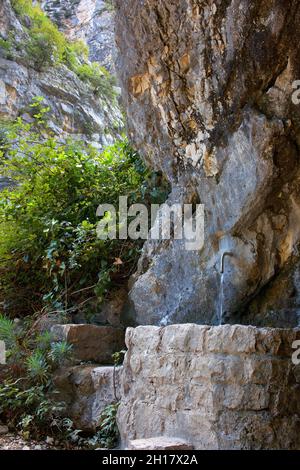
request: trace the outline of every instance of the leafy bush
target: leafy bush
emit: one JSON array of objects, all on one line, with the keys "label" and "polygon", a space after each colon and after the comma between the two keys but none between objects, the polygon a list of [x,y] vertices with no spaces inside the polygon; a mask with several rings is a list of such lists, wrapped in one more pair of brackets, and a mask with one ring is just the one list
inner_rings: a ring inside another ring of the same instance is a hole
[{"label": "leafy bush", "polygon": [[119,403],[112,403],[105,408],[101,414],[98,425],[97,430],[95,434],[92,438],[85,439],[83,443],[91,448],[114,448],[117,444],[119,436],[119,432],[116,419]]},{"label": "leafy bush", "polygon": [[[24,26],[28,32],[29,38],[25,45],[25,49],[29,58],[37,70],[41,70],[47,67],[63,63],[69,67],[80,79],[89,83],[96,94],[105,97],[110,100],[114,100],[116,95],[115,88],[115,80],[106,69],[95,62],[88,62],[88,56],[89,52],[88,47],[83,41],[79,40],[71,42],[65,36],[47,16],[38,5],[33,5],[32,0],[12,0],[12,4],[16,12],[23,20]],[[30,27],[25,27],[28,23],[28,18],[30,23]]]},{"label": "leafy bush", "polygon": [[91,85],[96,95],[105,96],[108,100],[112,101],[116,97],[116,93],[114,89],[116,82],[115,78],[103,67],[95,62],[90,64],[82,64],[76,67],[75,70],[79,78],[84,81],[88,81]]},{"label": "leafy bush", "polygon": [[133,271],[142,245],[142,241],[120,240],[99,240],[96,234],[96,225],[99,221],[95,212],[99,204],[108,203],[117,206],[119,195],[129,195],[129,204],[141,201],[148,203],[152,201],[159,203],[165,200],[168,188],[157,186],[161,182],[159,175],[150,173],[125,139],[117,142],[100,153],[93,148],[72,140],[63,143],[53,137],[45,137],[45,117],[48,110],[38,98],[33,105],[35,124],[25,124],[20,118],[7,129],[2,146],[2,163],[0,173],[14,180],[17,185],[2,191],[0,205],[0,300],[3,311],[10,315],[19,316],[28,315],[41,310],[72,312],[82,309],[87,313],[92,312],[96,304],[102,301],[113,286],[123,285]]},{"label": "leafy bush", "polygon": [[40,69],[44,66],[58,63],[63,61],[66,48],[68,44],[65,37],[57,28],[41,9],[39,5],[33,5],[31,0],[12,0],[12,5],[16,12],[22,19],[26,18],[30,23],[30,28],[28,28],[29,40],[26,49],[30,57],[32,57],[35,66]]},{"label": "leafy bush", "polygon": [[5,378],[0,384],[0,420],[4,421],[11,429],[19,431],[25,439],[34,438],[41,438],[51,435],[64,442],[64,447],[76,445],[83,448],[105,447],[110,448],[116,445],[119,433],[116,421],[116,415],[119,403],[113,403],[105,408],[100,417],[96,433],[91,437],[83,437],[80,430],[75,429],[73,422],[67,415],[65,403],[57,400],[58,391],[56,390],[52,380],[53,374],[57,368],[64,365],[72,356],[72,347],[66,342],[53,342],[50,332],[39,333],[36,327],[35,318],[29,318],[17,323],[0,314],[0,340],[5,341],[7,347],[8,371]]},{"label": "leafy bush", "polygon": [[71,346],[64,342],[52,344],[49,333],[40,334],[35,331],[33,319],[27,320],[21,325],[12,321],[0,314],[0,339],[6,342],[9,373],[6,378],[0,385],[0,418],[11,426],[19,429],[25,438],[34,435],[47,434],[51,433],[66,436],[73,432],[73,423],[64,417],[65,404],[55,400],[55,391],[51,378],[55,369],[70,357],[72,351]]},{"label": "leafy bush", "polygon": [[11,59],[12,57],[12,41],[9,39],[4,39],[0,38],[0,51],[5,59]]}]

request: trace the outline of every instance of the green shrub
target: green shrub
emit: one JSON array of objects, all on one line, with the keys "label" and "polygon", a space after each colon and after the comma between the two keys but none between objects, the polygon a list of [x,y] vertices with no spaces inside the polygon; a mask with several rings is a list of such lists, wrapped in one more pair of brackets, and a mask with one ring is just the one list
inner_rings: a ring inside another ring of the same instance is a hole
[{"label": "green shrub", "polygon": [[42,70],[42,69],[55,64],[59,62],[60,58],[60,52],[56,44],[52,39],[51,33],[45,31],[41,31],[33,31],[30,33],[30,37],[26,45],[26,51],[29,56],[33,61],[34,67],[38,70]]},{"label": "green shrub", "polygon": [[27,320],[21,326],[0,314],[0,340],[4,340],[7,348],[7,362],[10,370],[6,378],[0,385],[0,418],[5,421],[8,425],[21,431],[24,437],[53,434],[58,434],[66,437],[73,432],[73,422],[64,418],[65,404],[54,399],[56,392],[51,377],[56,368],[69,358],[71,353],[71,346],[64,342],[52,344],[49,333],[40,334],[35,331],[33,319]]},{"label": "green shrub", "polygon": [[24,124],[19,118],[7,131],[3,146],[0,173],[14,180],[17,186],[2,191],[0,205],[0,299],[3,311],[10,315],[21,316],[42,310],[72,312],[82,309],[89,314],[107,296],[113,287],[126,283],[129,276],[133,271],[142,245],[142,241],[120,240],[99,240],[96,234],[96,226],[99,221],[95,212],[99,204],[108,203],[117,206],[119,195],[129,195],[129,204],[140,201],[147,202],[164,202],[168,187],[158,187],[159,177],[149,172],[125,139],[117,142],[100,153],[91,147],[74,141],[63,143],[52,137],[44,138],[45,120],[48,110],[38,98],[33,105],[35,124]]},{"label": "green shrub", "polygon": [[90,448],[113,448],[117,445],[119,437],[119,432],[116,419],[119,403],[112,403],[105,408],[101,414],[99,420],[99,424],[96,431],[95,435],[91,438],[84,440],[83,444],[87,445]]},{"label": "green shrub", "polygon": [[92,86],[93,90],[96,95],[106,97],[109,101],[113,101],[116,96],[116,93],[114,88],[116,85],[116,80],[105,68],[94,62],[89,64],[88,63],[79,65],[75,68],[76,73],[81,80],[89,82]]},{"label": "green shrub", "polygon": [[10,38],[8,39],[4,39],[0,38],[0,51],[5,59],[12,59],[13,55],[12,50],[12,42]]},{"label": "green shrub", "polygon": [[64,64],[78,76],[82,80],[90,84],[95,94],[106,98],[113,101],[116,95],[115,88],[115,80],[106,69],[95,62],[88,62],[89,48],[82,40],[73,41],[69,41],[65,36],[47,16],[38,5],[33,5],[31,0],[12,0],[12,4],[17,14],[24,20],[25,17],[30,20],[30,26],[27,30],[29,38],[25,46],[28,58],[32,61],[32,65],[38,70],[59,64]]},{"label": "green shrub", "polygon": [[28,30],[29,36],[28,42],[25,46],[28,55],[33,61],[36,68],[40,69],[44,67],[62,62],[64,58],[65,50],[68,44],[65,37],[57,28],[41,9],[38,5],[34,6],[31,0],[12,0],[12,5],[16,12],[21,17],[21,21],[25,17],[29,19],[31,25]]},{"label": "green shrub", "polygon": [[35,317],[24,320],[20,323],[16,323],[0,314],[0,339],[6,342],[9,371],[4,379],[0,384],[0,419],[4,422],[13,430],[17,430],[25,439],[34,438],[42,438],[51,435],[64,442],[64,447],[75,445],[84,448],[106,447],[110,448],[116,445],[118,438],[118,429],[116,421],[116,415],[119,403],[112,403],[104,409],[100,417],[96,433],[91,437],[82,436],[80,430],[75,429],[73,422],[67,415],[66,403],[57,400],[58,392],[55,387],[52,378],[55,370],[72,357],[72,347],[65,342],[53,343],[50,332],[39,333],[36,327]]}]

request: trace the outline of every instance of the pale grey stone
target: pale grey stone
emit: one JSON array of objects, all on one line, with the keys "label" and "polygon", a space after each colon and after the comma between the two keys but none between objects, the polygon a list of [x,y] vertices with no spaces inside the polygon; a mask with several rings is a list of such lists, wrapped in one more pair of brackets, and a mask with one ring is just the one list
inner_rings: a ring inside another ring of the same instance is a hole
[{"label": "pale grey stone", "polygon": [[62,369],[57,372],[54,377],[54,382],[57,390],[61,393],[57,396],[67,404],[67,415],[71,418],[78,429],[94,431],[99,424],[99,420],[102,412],[107,406],[117,402],[120,398],[120,381],[121,367],[101,367],[93,365],[81,365]]},{"label": "pale grey stone", "polygon": [[159,436],[152,438],[144,439],[130,440],[128,446],[128,450],[187,450],[191,450],[194,448],[183,440],[177,439],[167,438],[163,436]]},{"label": "pale grey stone", "polygon": [[[178,325],[162,328],[146,326],[128,330],[126,336],[127,351],[121,378],[122,386],[121,402],[118,412],[118,422],[123,446],[127,446],[129,441],[159,437],[182,439],[196,449],[298,449],[300,445],[300,408],[299,399],[300,387],[298,370],[292,365],[293,341],[300,338],[300,329],[291,330],[237,326],[205,327],[198,325]],[[202,347],[191,350],[191,345],[200,343]],[[170,340],[170,348],[165,347]],[[275,348],[270,347],[274,342]]]},{"label": "pale grey stone", "polygon": [[[293,327],[299,325],[299,257],[297,246],[300,240],[299,218],[300,206],[299,177],[300,107],[292,104],[293,81],[298,79],[300,48],[298,24],[300,19],[297,0],[289,0],[287,5],[278,0],[271,3],[266,0],[230,0],[223,5],[188,0],[164,2],[129,0],[116,0],[116,36],[119,53],[117,70],[121,81],[123,101],[127,112],[130,137],[151,167],[162,171],[173,187],[167,202],[181,204],[200,201],[205,207],[205,242],[203,250],[188,252],[181,241],[146,242],[137,272],[133,279],[131,293],[133,318],[137,324],[163,325],[177,323],[219,324],[220,303],[220,261],[223,252],[229,250],[234,255],[225,259],[223,307],[225,314],[222,322],[233,324],[238,322],[263,326]],[[285,279],[279,279],[285,271]]]}]

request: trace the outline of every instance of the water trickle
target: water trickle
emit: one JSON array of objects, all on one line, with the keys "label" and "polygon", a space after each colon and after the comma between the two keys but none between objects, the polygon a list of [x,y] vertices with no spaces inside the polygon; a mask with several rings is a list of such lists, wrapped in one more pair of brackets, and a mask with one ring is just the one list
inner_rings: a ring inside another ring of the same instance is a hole
[{"label": "water trickle", "polygon": [[223,250],[221,254],[220,267],[220,290],[219,295],[218,316],[217,314],[218,320],[218,325],[223,325],[224,323],[224,278],[226,270],[225,265],[225,258],[227,257],[231,257],[233,256],[233,252],[228,250],[230,250],[230,246],[228,242],[228,240],[223,240]]},{"label": "water trickle", "polygon": [[224,293],[224,273],[223,271],[220,275],[220,287],[219,300],[218,319],[218,325],[222,325],[223,323],[223,315]]}]

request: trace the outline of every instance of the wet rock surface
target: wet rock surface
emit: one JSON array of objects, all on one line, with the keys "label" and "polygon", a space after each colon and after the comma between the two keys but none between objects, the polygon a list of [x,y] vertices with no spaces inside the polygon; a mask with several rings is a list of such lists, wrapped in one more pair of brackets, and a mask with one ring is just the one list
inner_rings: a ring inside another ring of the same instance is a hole
[{"label": "wet rock surface", "polygon": [[[299,178],[300,108],[292,102],[294,81],[300,78],[299,3],[295,0],[254,1],[218,0],[197,1],[193,0],[159,2],[152,0],[123,2],[116,0],[116,38],[119,51],[118,70],[122,85],[124,103],[127,111],[130,136],[151,166],[164,172],[173,186],[169,201],[181,204],[197,201],[205,205],[205,244],[203,250],[187,252],[179,240],[146,243],[131,295],[136,324],[166,324],[180,322],[216,324],[218,320],[220,281],[219,265],[222,252],[229,249],[235,255],[226,261],[224,280],[224,310],[227,314],[226,321],[234,323],[243,311],[247,313],[247,306],[265,286],[270,285],[296,253],[300,235],[299,216],[300,212]],[[282,311],[282,318],[287,318],[286,326],[297,321],[298,303],[293,309]],[[272,310],[278,299],[274,298],[268,308]],[[250,320],[255,324],[260,319],[253,315]]]},{"label": "wet rock surface", "polygon": [[163,327],[143,326],[127,330],[126,341],[128,349],[125,359],[122,377],[122,396],[118,416],[118,422],[123,443],[126,447],[129,441],[163,436],[167,438],[182,438],[196,449],[298,449],[300,445],[299,368],[292,363],[293,342],[300,339],[300,330],[246,327],[237,325],[213,327],[187,324]]}]

